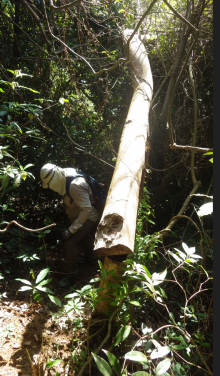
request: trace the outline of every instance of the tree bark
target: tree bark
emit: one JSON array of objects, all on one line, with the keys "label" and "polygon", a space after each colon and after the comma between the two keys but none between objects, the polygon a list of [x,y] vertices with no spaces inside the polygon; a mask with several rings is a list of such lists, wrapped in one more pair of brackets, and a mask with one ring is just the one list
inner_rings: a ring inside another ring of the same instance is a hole
[{"label": "tree bark", "polygon": [[[149,109],[152,96],[153,86],[153,82],[151,70],[147,54],[143,44],[135,33],[129,44],[129,64],[132,72],[133,82],[133,95],[121,138],[115,169],[108,193],[105,207],[96,233],[94,253],[99,256],[104,255],[108,256],[112,255],[127,254],[134,252],[134,244],[136,228],[136,223],[142,172],[145,167],[145,155],[146,143],[149,131]],[[123,37],[125,44],[133,30],[124,30]]]}]

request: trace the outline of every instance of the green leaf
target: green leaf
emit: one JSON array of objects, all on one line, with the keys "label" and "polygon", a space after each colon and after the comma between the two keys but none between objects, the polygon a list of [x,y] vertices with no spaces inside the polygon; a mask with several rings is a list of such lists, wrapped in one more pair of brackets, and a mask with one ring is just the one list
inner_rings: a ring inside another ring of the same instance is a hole
[{"label": "green leaf", "polygon": [[47,269],[42,270],[38,275],[36,279],[36,282],[34,283],[38,284],[41,280],[43,280],[49,271],[49,268],[45,268]]},{"label": "green leaf", "polygon": [[102,351],[107,355],[109,362],[113,369],[117,375],[118,376],[122,375],[121,374],[121,368],[120,364],[118,360],[115,356],[116,355],[114,355],[108,351],[103,349]]},{"label": "green leaf", "polygon": [[45,280],[41,282],[37,285],[38,286],[36,287],[41,286],[45,285],[51,281],[52,281],[51,277],[50,279]]},{"label": "green leaf", "polygon": [[213,155],[213,154],[212,150],[211,152],[204,153],[203,155]]},{"label": "green leaf", "polygon": [[89,283],[93,283],[97,282],[101,280],[101,278],[94,278],[90,280]]},{"label": "green leaf", "polygon": [[79,294],[75,292],[76,293],[69,294],[64,297],[66,298],[71,298],[77,296],[79,296]]},{"label": "green leaf", "polygon": [[99,370],[104,376],[114,376],[113,372],[109,365],[104,359],[97,355],[95,355],[92,351],[91,353]]},{"label": "green leaf", "polygon": [[163,271],[165,272],[160,273],[156,273],[156,272],[152,274],[152,281],[154,286],[159,284],[162,283],[167,273],[167,270]]},{"label": "green leaf", "polygon": [[156,359],[164,356],[168,354],[171,350],[169,346],[162,346],[157,349],[153,350],[150,357],[152,358],[150,359]]},{"label": "green leaf", "polygon": [[3,179],[2,180],[2,186],[4,190],[8,185],[9,183],[9,176],[8,175],[4,175]]},{"label": "green leaf", "polygon": [[137,306],[141,306],[141,304],[137,301],[130,301],[129,303],[134,305]]},{"label": "green leaf", "polygon": [[23,291],[32,290],[33,288],[34,287],[27,286],[23,286],[17,291]]},{"label": "green leaf", "polygon": [[36,289],[43,292],[48,293],[52,293],[53,295],[53,292],[47,287],[43,287],[38,285],[34,287],[36,288]]},{"label": "green leaf", "polygon": [[199,217],[210,214],[213,212],[213,202],[208,202],[210,203],[207,203],[201,206],[198,212],[197,211],[198,216],[201,216]]},{"label": "green leaf", "polygon": [[3,116],[9,112],[7,111],[0,111],[0,116]]},{"label": "green leaf", "polygon": [[18,279],[20,278],[14,280],[20,281],[28,285],[32,286],[31,282],[27,280],[23,279]]},{"label": "green leaf", "polygon": [[167,358],[166,359],[162,361],[157,365],[155,373],[155,376],[158,376],[163,374],[169,369],[171,364],[171,360]]},{"label": "green leaf", "polygon": [[48,296],[52,302],[60,307],[62,306],[62,304],[59,298],[56,297],[48,294]]},{"label": "green leaf", "polygon": [[147,357],[142,353],[138,351],[131,351],[127,353],[121,358],[125,358],[126,360],[130,360],[139,362],[143,362],[147,363],[148,361]]},{"label": "green leaf", "polygon": [[128,336],[130,334],[131,328],[129,325],[127,325],[121,328],[120,329],[116,335],[116,336],[111,346],[111,348],[118,345],[120,343],[124,341]]},{"label": "green leaf", "polygon": [[46,365],[46,367],[50,368],[49,369],[61,363],[61,359],[57,359],[53,361],[49,361]]},{"label": "green leaf", "polygon": [[13,183],[13,187],[15,188],[18,187],[21,182],[21,175],[17,175],[14,179]]},{"label": "green leaf", "polygon": [[130,376],[149,376],[151,375],[147,372],[143,371],[139,371],[134,373]]},{"label": "green leaf", "polygon": [[24,170],[31,166],[34,166],[34,164],[27,164],[24,168]]},{"label": "green leaf", "polygon": [[172,349],[179,350],[184,349],[189,345],[174,345],[173,344]]}]

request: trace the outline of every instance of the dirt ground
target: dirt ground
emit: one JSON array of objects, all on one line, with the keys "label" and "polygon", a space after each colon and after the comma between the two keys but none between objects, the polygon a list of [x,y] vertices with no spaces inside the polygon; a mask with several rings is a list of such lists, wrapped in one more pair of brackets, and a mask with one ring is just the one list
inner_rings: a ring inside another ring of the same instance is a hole
[{"label": "dirt ground", "polygon": [[[96,348],[102,340],[102,332],[89,343],[84,339],[93,332],[97,332],[104,325],[94,322],[88,333],[88,325],[91,326],[91,308],[86,306],[81,313],[83,324],[80,328],[73,328],[71,320],[64,316],[62,320],[58,320],[54,317],[59,308],[49,300],[44,293],[44,300],[38,304],[30,302],[30,296],[29,291],[25,292],[18,292],[18,289],[23,285],[12,277],[18,273],[18,267],[17,260],[11,259],[14,264],[10,276],[0,280],[0,293],[2,296],[0,304],[0,376],[28,376],[55,375],[56,370],[60,376],[66,376],[77,375],[87,355],[85,344],[90,346],[90,351]],[[53,255],[51,271],[52,281],[48,287],[54,292],[54,295],[60,299],[62,303],[67,303],[66,295],[88,284],[91,279],[99,276],[97,270],[99,265],[79,265],[79,277],[69,289],[61,290],[56,287],[57,282],[60,276],[57,271],[59,268],[59,255]],[[60,359],[60,363],[50,369],[46,366],[48,361]],[[18,278],[26,278],[22,274],[22,265]],[[5,256],[5,252],[1,250],[1,261]],[[100,374],[94,371],[93,375]],[[44,265],[39,271],[46,267]]]}]

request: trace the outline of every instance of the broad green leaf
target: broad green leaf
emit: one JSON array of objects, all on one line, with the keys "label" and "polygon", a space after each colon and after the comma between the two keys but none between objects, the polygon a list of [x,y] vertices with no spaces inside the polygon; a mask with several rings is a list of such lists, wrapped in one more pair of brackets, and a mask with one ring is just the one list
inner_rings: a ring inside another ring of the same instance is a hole
[{"label": "broad green leaf", "polygon": [[95,354],[91,352],[92,355],[99,370],[104,376],[114,376],[114,374],[108,363],[102,358],[100,356],[96,355]]},{"label": "broad green leaf", "polygon": [[57,359],[53,361],[49,361],[46,365],[46,367],[50,368],[49,369],[61,363],[61,359]]},{"label": "broad green leaf", "polygon": [[184,349],[189,345],[174,345],[173,344],[172,349],[179,350]]},{"label": "broad green leaf", "polygon": [[182,261],[177,255],[170,251],[168,251],[173,258],[175,258],[175,260],[179,263],[183,262]]},{"label": "broad green leaf", "polygon": [[21,175],[17,175],[14,179],[13,183],[13,187],[15,188],[18,187],[18,186],[21,182]]},{"label": "broad green leaf", "polygon": [[3,116],[9,112],[7,111],[0,111],[0,116]]},{"label": "broad green leaf", "polygon": [[23,286],[17,291],[23,291],[32,290],[33,288],[34,287],[27,286]]},{"label": "broad green leaf", "polygon": [[136,306],[141,306],[141,304],[137,301],[130,301],[129,303]]},{"label": "broad green leaf", "polygon": [[171,350],[169,346],[162,346],[157,349],[153,350],[150,357],[152,358],[150,359],[156,359],[164,356],[168,354]]},{"label": "broad green leaf", "polygon": [[2,186],[4,190],[8,185],[9,183],[9,176],[8,175],[4,175],[3,179],[2,180]]},{"label": "broad green leaf", "polygon": [[139,371],[134,373],[130,376],[149,376],[151,375],[147,372],[143,371]]},{"label": "broad green leaf", "polygon": [[182,246],[184,250],[186,253],[187,255],[188,253],[188,249],[189,249],[187,245],[187,243],[186,245],[183,241],[182,243]]},{"label": "broad green leaf", "polygon": [[116,355],[114,355],[108,351],[103,349],[102,351],[107,355],[109,362],[112,367],[112,368],[117,375],[118,376],[122,375],[121,374],[121,368],[120,364],[118,360],[115,356]]},{"label": "broad green leaf", "polygon": [[210,214],[213,212],[213,202],[208,202],[210,203],[207,203],[201,206],[198,212],[197,211],[198,216],[201,216],[199,217]]},{"label": "broad green leaf", "polygon": [[148,361],[147,357],[142,353],[138,351],[131,351],[127,353],[121,358],[125,358],[126,360],[130,360],[139,362],[143,362],[147,363]]},{"label": "broad green leaf", "polygon": [[212,150],[211,152],[207,152],[202,155],[212,155],[213,154]]},{"label": "broad green leaf", "polygon": [[120,329],[116,335],[116,336],[111,346],[111,348],[118,345],[120,343],[124,341],[128,336],[130,334],[131,328],[129,325],[127,325],[121,328]]},{"label": "broad green leaf", "polygon": [[34,166],[34,164],[27,164],[24,168],[24,170],[31,166]]},{"label": "broad green leaf", "polygon": [[71,293],[73,294],[69,294],[64,297],[67,298],[71,298],[76,296],[80,296],[79,295],[78,293]]},{"label": "broad green leaf", "polygon": [[94,283],[99,281],[102,279],[100,278],[94,278],[89,281],[90,283]]},{"label": "broad green leaf", "polygon": [[178,251],[180,257],[184,260],[185,260],[186,256],[184,253],[176,248],[173,248],[177,251]]},{"label": "broad green leaf", "polygon": [[161,294],[164,298],[168,298],[164,290],[159,286],[158,287],[158,288]]},{"label": "broad green leaf", "polygon": [[160,362],[157,366],[155,372],[155,376],[158,376],[163,374],[169,369],[171,364],[171,360],[167,358],[166,359]]},{"label": "broad green leaf", "polygon": [[36,279],[36,282],[34,283],[38,284],[41,280],[43,280],[49,271],[49,268],[45,268],[47,269],[42,270],[38,275]]},{"label": "broad green leaf", "polygon": [[162,283],[167,273],[167,270],[163,271],[165,272],[160,273],[156,273],[156,272],[152,274],[152,278],[153,284],[154,286],[159,284]]},{"label": "broad green leaf", "polygon": [[50,279],[44,280],[38,284],[38,286],[42,286],[45,285],[51,281],[52,281],[51,277]]},{"label": "broad green leaf", "polygon": [[62,304],[59,298],[56,297],[48,294],[48,296],[52,302],[60,307],[62,306]]},{"label": "broad green leaf", "polygon": [[23,279],[18,279],[20,278],[14,280],[20,281],[28,285],[32,286],[31,282],[27,280]]},{"label": "broad green leaf", "polygon": [[43,292],[48,293],[52,293],[53,295],[53,293],[48,287],[44,287],[40,286],[36,285],[38,286],[35,286],[36,289]]}]

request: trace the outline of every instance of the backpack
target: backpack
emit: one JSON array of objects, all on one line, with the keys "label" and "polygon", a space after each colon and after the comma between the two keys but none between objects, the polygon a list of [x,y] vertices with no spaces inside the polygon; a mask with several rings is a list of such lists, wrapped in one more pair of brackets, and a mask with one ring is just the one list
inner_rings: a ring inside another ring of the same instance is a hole
[{"label": "backpack", "polygon": [[104,185],[100,183],[95,179],[89,175],[80,170],[78,170],[76,175],[75,176],[71,176],[66,178],[66,193],[70,198],[72,203],[74,201],[73,200],[69,193],[69,191],[70,183],[75,179],[79,177],[81,177],[85,178],[85,179],[89,185],[92,191],[95,203],[92,205],[101,213],[103,212],[106,200],[106,195],[107,197],[105,190]]}]

